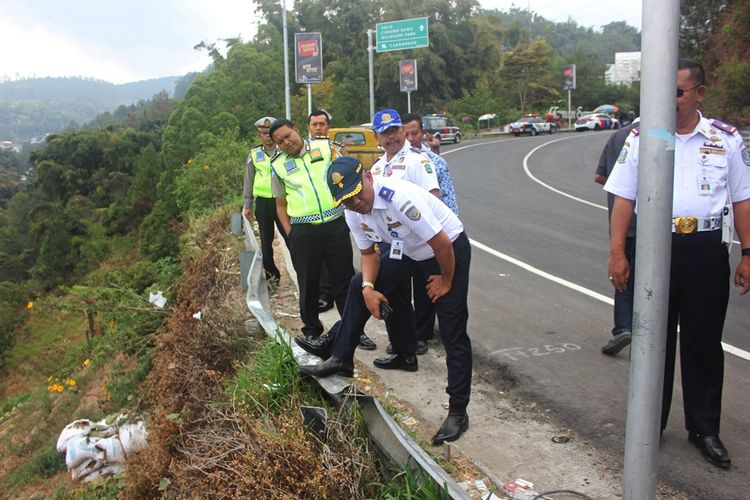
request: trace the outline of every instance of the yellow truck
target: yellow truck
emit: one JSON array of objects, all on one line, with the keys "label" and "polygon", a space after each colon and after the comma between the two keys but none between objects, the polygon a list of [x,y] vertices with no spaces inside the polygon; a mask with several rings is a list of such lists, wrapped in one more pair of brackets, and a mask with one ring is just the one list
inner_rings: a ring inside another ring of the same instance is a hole
[{"label": "yellow truck", "polygon": [[378,158],[384,154],[384,150],[378,146],[375,134],[372,129],[364,127],[349,127],[345,128],[331,128],[329,131],[329,138],[333,141],[343,146],[347,155],[357,158],[362,164],[366,170],[369,170]]}]

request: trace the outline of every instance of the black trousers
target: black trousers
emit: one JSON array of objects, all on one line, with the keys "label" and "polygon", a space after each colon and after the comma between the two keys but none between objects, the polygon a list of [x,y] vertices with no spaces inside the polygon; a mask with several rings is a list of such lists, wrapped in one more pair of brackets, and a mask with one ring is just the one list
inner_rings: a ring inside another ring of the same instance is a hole
[{"label": "black trousers", "polygon": [[[470,398],[472,371],[472,349],[467,330],[468,314],[468,292],[471,249],[468,238],[463,232],[453,243],[455,258],[455,271],[451,290],[434,304],[440,327],[440,335],[445,348],[448,377],[447,392],[449,396],[449,404],[452,409],[465,409]],[[413,355],[416,349],[415,319],[411,303],[410,282],[413,276],[422,276],[425,280],[428,275],[441,274],[435,258],[422,261],[415,261],[405,256],[400,260],[391,259],[386,251],[381,254],[380,269],[375,285],[376,289],[385,295],[394,310],[387,324],[388,334],[395,354]],[[362,295],[362,278],[359,272],[350,282],[346,304],[341,321],[338,325],[332,353],[337,359],[352,360],[358,341],[359,335],[370,316]]]},{"label": "black trousers", "polygon": [[273,278],[278,280],[281,275],[274,261],[273,243],[274,235],[274,225],[277,227],[287,245],[287,236],[278,218],[276,206],[275,198],[256,197],[254,213],[258,223],[261,246],[263,268],[267,279]]},{"label": "black trousers", "polygon": [[673,234],[672,238],[669,309],[661,427],[666,427],[672,397],[677,339],[677,325],[680,325],[679,344],[686,430],[706,435],[719,435],[724,365],[724,353],[721,345],[722,333],[728,302],[730,273],[727,247],[721,241],[721,230],[683,235]]},{"label": "black trousers", "polygon": [[289,238],[290,251],[297,276],[300,295],[299,304],[301,319],[304,324],[302,331],[305,336],[319,336],[323,331],[323,327],[319,319],[318,304],[320,289],[320,275],[323,262],[327,266],[329,279],[337,309],[341,315],[344,309],[349,282],[354,273],[353,264],[353,254],[348,227],[343,216],[322,224],[293,224]]}]

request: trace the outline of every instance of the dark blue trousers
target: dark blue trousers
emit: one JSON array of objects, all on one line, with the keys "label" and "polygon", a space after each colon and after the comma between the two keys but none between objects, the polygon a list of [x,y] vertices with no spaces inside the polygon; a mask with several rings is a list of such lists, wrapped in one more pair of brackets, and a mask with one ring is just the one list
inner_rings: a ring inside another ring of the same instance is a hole
[{"label": "dark blue trousers", "polygon": [[[472,356],[471,343],[467,332],[468,312],[467,304],[471,250],[468,238],[463,232],[453,243],[455,259],[455,271],[451,290],[434,304],[440,327],[441,338],[446,352],[449,404],[452,409],[464,409],[469,404],[472,373]],[[419,262],[405,256],[400,260],[391,259],[384,251],[380,262],[380,270],[374,287],[386,297],[394,310],[387,324],[388,334],[395,354],[413,355],[416,349],[416,330],[414,314],[411,304],[410,281],[414,275],[425,279],[430,275],[441,274],[435,257]],[[338,325],[332,353],[337,359],[352,360],[358,341],[359,335],[370,316],[362,295],[362,278],[360,272],[351,280],[341,321]]]},{"label": "dark blue trousers", "polygon": [[621,292],[615,289],[614,298],[614,327],[611,334],[615,335],[621,333],[625,330],[632,331],[633,302],[634,298],[635,252],[635,237],[627,237],[625,243],[625,255],[629,262],[631,271],[625,292]]},{"label": "dark blue trousers", "polygon": [[708,435],[719,435],[724,367],[724,353],[721,345],[722,333],[728,303],[730,271],[727,246],[721,242],[721,230],[682,235],[673,234],[672,238],[669,304],[661,428],[666,428],[672,398],[676,348],[678,341],[677,325],[680,325],[679,342],[685,421],[687,431]]}]

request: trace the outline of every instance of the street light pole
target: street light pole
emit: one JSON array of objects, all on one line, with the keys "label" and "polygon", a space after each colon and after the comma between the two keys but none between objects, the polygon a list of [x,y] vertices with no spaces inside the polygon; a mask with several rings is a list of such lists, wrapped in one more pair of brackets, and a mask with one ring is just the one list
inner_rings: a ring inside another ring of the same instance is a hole
[{"label": "street light pole", "polygon": [[284,62],[285,101],[285,113],[286,119],[291,120],[291,100],[290,95],[289,72],[288,49],[288,33],[286,7],[286,0],[282,0],[282,15]]},{"label": "street light pole", "polygon": [[677,67],[680,0],[642,0],[643,21],[642,46],[650,49],[642,52],[642,81],[640,107],[641,111],[637,202],[638,214],[633,323],[623,482],[623,498],[627,500],[655,499],[657,476],[656,472],[659,450],[661,415],[669,293],[675,136],[675,95]]},{"label": "street light pole", "polygon": [[367,46],[368,53],[369,75],[369,87],[370,109],[370,121],[372,122],[375,112],[374,83],[374,55],[375,47],[373,46],[372,35],[376,32],[373,30],[367,29],[368,43],[368,48]]}]

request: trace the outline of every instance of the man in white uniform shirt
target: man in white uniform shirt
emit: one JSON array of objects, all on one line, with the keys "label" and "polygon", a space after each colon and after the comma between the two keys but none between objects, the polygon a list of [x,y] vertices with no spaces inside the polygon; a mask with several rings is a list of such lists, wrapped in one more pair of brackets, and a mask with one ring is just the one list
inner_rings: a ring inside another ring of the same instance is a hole
[{"label": "man in white uniform shirt", "polygon": [[374,163],[370,171],[373,177],[395,178],[403,179],[418,185],[431,193],[440,199],[440,187],[434,166],[428,158],[412,150],[411,146],[407,140],[399,113],[392,109],[385,109],[377,112],[373,119],[373,130],[375,131],[378,143],[385,151],[384,155]]},{"label": "man in white uniform shirt", "polygon": [[[402,179],[413,183],[432,193],[436,198],[441,199],[441,189],[438,176],[438,171],[430,158],[413,149],[407,138],[403,122],[398,112],[392,109],[384,109],[377,112],[373,118],[373,126],[379,145],[384,149],[385,153],[372,167],[370,171],[375,178],[393,178]],[[418,277],[414,287],[414,304],[416,317],[418,322],[417,331],[428,330],[430,335],[423,339],[417,336],[416,353],[423,354],[428,351],[427,341],[432,335],[434,328],[434,309],[429,306],[430,302],[423,292],[425,285]],[[386,349],[388,354],[394,353],[392,343]],[[389,247],[385,245],[380,245],[385,252],[389,251]]]},{"label": "man in white uniform shirt", "polygon": [[[719,438],[724,361],[721,340],[729,293],[729,275],[728,247],[731,243],[732,233],[729,223],[730,204],[734,215],[735,228],[741,243],[742,255],[734,277],[735,284],[743,295],[750,289],[750,156],[736,128],[719,121],[704,118],[697,108],[705,93],[705,73],[698,63],[681,59],[678,63],[674,182],[672,215],[673,219],[668,322],[661,424],[662,431],[666,426],[672,397],[678,322],[680,327],[680,354],[685,420],[689,442],[698,447],[706,460],[719,468],[728,468],[731,462],[728,452]],[[611,220],[611,246],[609,260],[609,275],[614,287],[621,291],[626,290],[630,269],[625,253],[626,230],[634,208],[637,191],[639,129],[633,129],[604,188],[615,196]]]},{"label": "man in white uniform shirt", "polygon": [[[361,254],[361,271],[351,281],[342,318],[331,348],[327,352],[309,351],[328,358],[319,365],[299,368],[305,373],[320,377],[336,374],[347,376],[353,375],[353,357],[357,344],[357,335],[371,315],[380,320],[384,302],[392,309],[385,321],[391,333],[394,355],[391,364],[407,371],[416,371],[417,361],[413,354],[416,341],[414,316],[410,301],[409,281],[416,273],[425,276],[427,295],[435,305],[445,350],[448,375],[449,415],[431,441],[435,445],[458,439],[468,428],[467,408],[471,390],[472,358],[471,344],[467,331],[468,309],[467,303],[471,249],[461,222],[446,205],[423,189],[403,180],[375,177],[353,158],[340,156],[328,169],[329,186],[336,202],[341,202],[346,206],[345,217]],[[390,250],[379,255],[375,251],[375,243],[390,243]]]}]

